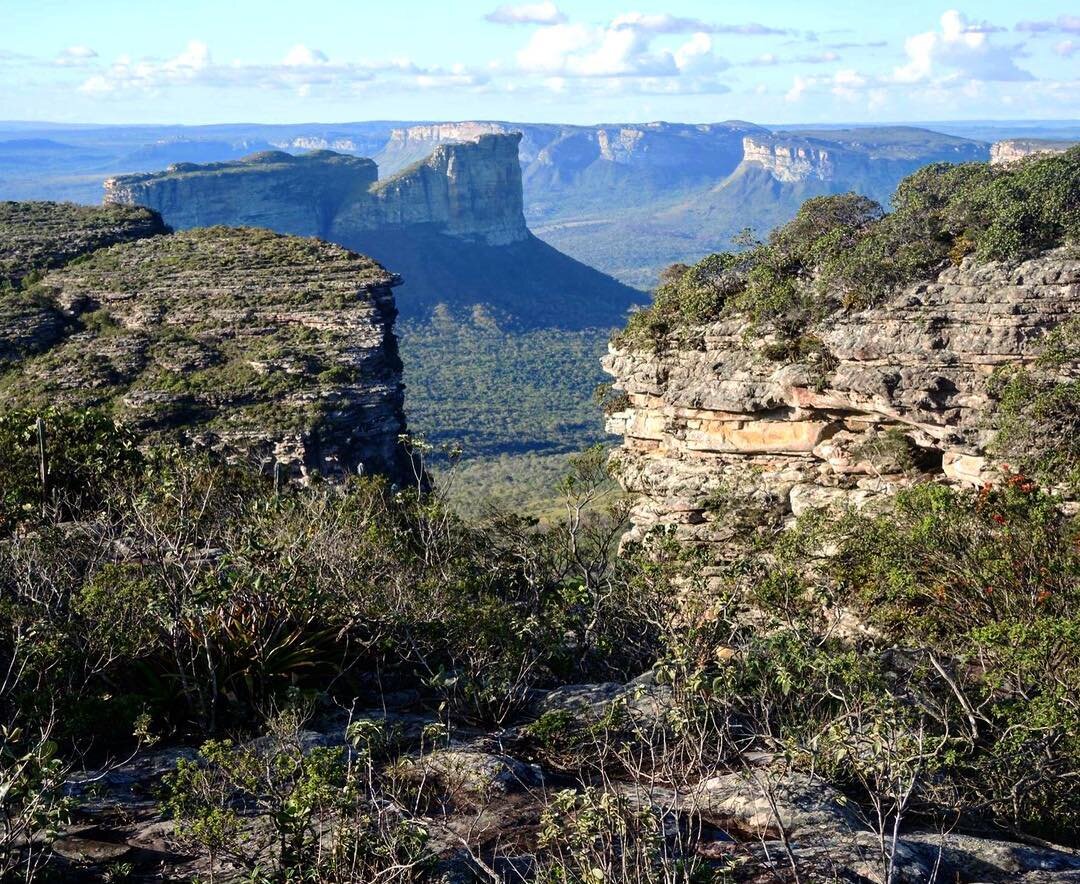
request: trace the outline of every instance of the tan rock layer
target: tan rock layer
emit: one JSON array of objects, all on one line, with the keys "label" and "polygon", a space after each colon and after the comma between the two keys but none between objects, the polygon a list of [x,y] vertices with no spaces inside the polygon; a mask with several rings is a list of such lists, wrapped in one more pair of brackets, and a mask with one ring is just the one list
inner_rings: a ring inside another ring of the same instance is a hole
[{"label": "tan rock layer", "polygon": [[[817,506],[863,506],[915,480],[979,485],[1001,473],[988,459],[991,402],[986,384],[996,367],[1033,359],[1045,334],[1075,313],[1080,291],[1080,263],[1059,250],[1015,266],[965,264],[945,270],[933,281],[912,286],[876,309],[835,315],[811,332],[820,338],[828,355],[819,363],[777,363],[764,356],[769,340],[741,317],[729,317],[667,342],[658,352],[612,347],[603,365],[628,398],[628,407],[608,417],[607,429],[624,437],[615,457],[622,485],[640,495],[633,512],[631,538],[638,538],[655,525],[668,525],[687,540],[721,546],[731,539],[736,510],[752,505],[782,521]],[[901,433],[914,454],[914,466],[889,455]]]}]

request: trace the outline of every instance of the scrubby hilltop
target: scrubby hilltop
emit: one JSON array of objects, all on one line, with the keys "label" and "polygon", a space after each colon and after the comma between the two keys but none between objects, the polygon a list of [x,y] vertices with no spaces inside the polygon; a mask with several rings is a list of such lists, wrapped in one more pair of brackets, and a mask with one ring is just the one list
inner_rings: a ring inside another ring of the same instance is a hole
[{"label": "scrubby hilltop", "polygon": [[[777,525],[816,506],[863,507],[878,496],[922,480],[978,487],[1001,476],[1002,463],[1016,469],[1037,470],[1040,445],[1065,445],[1069,457],[1040,475],[1049,482],[1075,482],[1076,456],[1068,437],[1034,439],[1048,428],[1029,427],[1024,445],[994,430],[1051,419],[1052,402],[1065,410],[1054,432],[1071,433],[1073,386],[1041,388],[1056,371],[1070,377],[1077,369],[1073,323],[1080,286],[1080,152],[1074,149],[1057,157],[1036,157],[1016,165],[933,165],[904,180],[893,199],[893,213],[858,195],[811,198],[790,223],[744,254],[716,254],[694,266],[672,268],[652,307],[635,315],[604,362],[622,393],[608,427],[625,437],[619,460],[628,487],[643,493],[636,519],[638,534],[657,524],[671,524],[685,537],[721,545],[730,538],[739,500],[759,505]],[[1050,347],[1064,348],[1036,380],[1017,369],[1032,363]],[[1017,385],[1028,384],[1035,400],[1025,403]]]},{"label": "scrubby hilltop", "polygon": [[[327,243],[250,228],[207,228],[167,234],[155,212],[111,206],[96,210],[51,204],[5,204],[5,223],[22,231],[9,263],[24,284],[0,294],[0,407],[7,409],[100,409],[148,440],[180,439],[284,468],[284,474],[341,476],[359,471],[383,473],[402,485],[417,479],[398,439],[405,431],[401,369],[393,328],[396,311],[391,287],[399,280],[372,260]],[[34,279],[23,272],[33,265],[59,266]],[[78,247],[84,254],[65,264]]]}]

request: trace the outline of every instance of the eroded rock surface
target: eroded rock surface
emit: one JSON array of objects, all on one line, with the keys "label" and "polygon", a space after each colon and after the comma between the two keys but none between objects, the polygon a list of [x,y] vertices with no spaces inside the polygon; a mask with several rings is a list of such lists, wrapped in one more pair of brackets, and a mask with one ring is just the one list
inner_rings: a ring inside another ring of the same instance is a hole
[{"label": "eroded rock surface", "polygon": [[[45,351],[32,356],[9,349],[9,369],[0,376],[0,407],[56,405],[104,407],[153,438],[168,435],[285,466],[288,473],[338,476],[359,470],[384,473],[400,483],[416,480],[398,439],[405,430],[401,368],[393,326],[396,313],[392,289],[398,279],[374,261],[328,243],[244,228],[212,228],[193,230],[116,245],[46,275],[32,293],[36,303],[62,325]],[[4,323],[7,338],[19,333],[20,325]]]},{"label": "eroded rock surface", "polygon": [[943,271],[937,279],[910,287],[875,309],[834,315],[807,333],[808,354],[794,360],[771,357],[775,338],[756,332],[745,318],[733,316],[664,342],[657,352],[613,346],[603,365],[627,397],[626,407],[610,415],[607,428],[625,439],[616,456],[622,483],[641,496],[634,510],[631,537],[639,538],[656,524],[673,525],[679,537],[720,550],[735,536],[737,513],[753,509],[753,522],[783,521],[810,508],[832,505],[862,507],[881,495],[920,480],[977,486],[1001,474],[986,454],[991,435],[987,382],[997,366],[1032,360],[1044,335],[1074,313],[1080,290],[1080,262],[1060,249],[1016,266],[963,264]]},{"label": "eroded rock surface", "polygon": [[1008,139],[992,143],[990,150],[990,162],[994,165],[1009,164],[1033,155],[1063,153],[1076,144],[1076,141],[1044,139]]}]

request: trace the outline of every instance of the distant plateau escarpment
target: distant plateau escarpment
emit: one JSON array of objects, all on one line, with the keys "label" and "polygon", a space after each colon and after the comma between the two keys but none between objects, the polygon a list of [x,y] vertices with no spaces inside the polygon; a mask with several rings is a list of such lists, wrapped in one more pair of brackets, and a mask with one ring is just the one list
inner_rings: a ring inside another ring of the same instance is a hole
[{"label": "distant plateau escarpment", "polygon": [[105,203],[147,206],[160,213],[170,226],[181,229],[211,225],[258,226],[284,233],[316,236],[364,252],[394,267],[406,281],[399,295],[400,309],[405,317],[425,319],[437,304],[467,309],[480,302],[495,308],[495,313],[523,326],[581,327],[619,323],[628,308],[642,300],[641,294],[564,255],[532,236],[525,223],[518,146],[521,135],[479,133],[473,142],[437,144],[424,158],[382,181],[372,160],[322,150],[300,156],[268,151],[238,161],[200,165],[179,163],[162,172],[114,177],[105,183]]}]

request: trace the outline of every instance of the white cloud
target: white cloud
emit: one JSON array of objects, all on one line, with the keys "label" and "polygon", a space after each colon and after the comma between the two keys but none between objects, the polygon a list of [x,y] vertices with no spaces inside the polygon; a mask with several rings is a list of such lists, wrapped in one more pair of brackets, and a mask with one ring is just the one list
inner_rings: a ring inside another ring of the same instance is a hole
[{"label": "white cloud", "polygon": [[674,77],[684,73],[699,73],[723,69],[728,64],[714,55],[711,37],[705,32],[694,32],[684,44],[674,50],[664,49],[653,51],[652,43],[657,32],[646,26],[639,26],[643,17],[632,13],[632,19],[622,15],[606,27],[595,27],[578,23],[556,25],[535,31],[528,42],[517,54],[517,64],[522,72],[575,77]]},{"label": "white cloud", "polygon": [[98,53],[90,47],[83,45],[75,45],[64,48],[58,55],[54,61],[55,65],[62,66],[73,67],[84,66],[90,63],[98,57]]},{"label": "white cloud", "polygon": [[1060,56],[1065,58],[1069,58],[1078,51],[1080,51],[1080,42],[1070,39],[1057,43],[1054,47],[1054,52]]},{"label": "white cloud", "polygon": [[712,40],[708,34],[699,32],[691,36],[689,40],[677,49],[674,54],[674,60],[679,72],[691,72],[710,69],[715,63]]},{"label": "white cloud", "polygon": [[669,14],[646,14],[638,12],[629,12],[616,17],[612,22],[611,27],[617,29],[634,29],[657,34],[674,34],[697,33],[754,36],[783,35],[791,33],[787,30],[774,28],[757,23],[735,24],[708,23],[699,19],[673,16]]},{"label": "white cloud", "polygon": [[797,75],[793,79],[792,86],[785,95],[785,100],[790,103],[798,103],[811,85],[810,79]]},{"label": "white cloud", "polygon": [[894,70],[892,79],[901,83],[916,83],[944,77],[963,78],[985,81],[1018,81],[1034,79],[1031,74],[1017,65],[1018,48],[1014,46],[993,45],[985,25],[970,25],[965,16],[956,10],[949,10],[941,16],[941,29],[912,36],[905,41],[905,50],[908,57],[907,64]]},{"label": "white cloud", "polygon": [[562,24],[567,21],[566,17],[551,0],[543,2],[517,5],[506,4],[499,7],[485,16],[487,21],[499,24],[516,25],[514,24],[555,25]]},{"label": "white cloud", "polygon": [[832,93],[838,97],[847,100],[858,100],[868,83],[868,79],[856,71],[850,69],[836,71],[833,77]]}]

